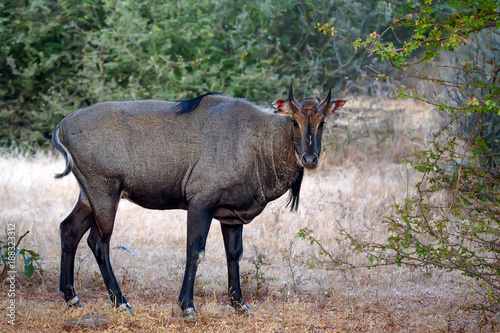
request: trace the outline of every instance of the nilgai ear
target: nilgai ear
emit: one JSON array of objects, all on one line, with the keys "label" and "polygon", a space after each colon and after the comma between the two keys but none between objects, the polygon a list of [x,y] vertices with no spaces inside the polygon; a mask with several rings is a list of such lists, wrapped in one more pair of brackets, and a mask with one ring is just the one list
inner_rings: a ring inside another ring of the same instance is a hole
[{"label": "nilgai ear", "polygon": [[291,116],[292,115],[292,111],[288,103],[286,102],[282,99],[278,99],[272,103],[273,107],[276,108],[275,114],[287,116]]},{"label": "nilgai ear", "polygon": [[338,110],[340,109],[347,103],[348,99],[340,99],[338,100],[337,100],[330,102],[328,109],[325,112],[325,116],[329,116],[334,114],[336,110]]}]

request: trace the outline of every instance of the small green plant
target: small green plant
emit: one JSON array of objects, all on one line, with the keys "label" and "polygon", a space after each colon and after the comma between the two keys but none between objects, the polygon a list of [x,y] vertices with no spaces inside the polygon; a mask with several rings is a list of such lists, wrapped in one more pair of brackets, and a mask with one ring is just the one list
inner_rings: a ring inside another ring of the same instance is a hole
[{"label": "small green plant", "polygon": [[39,268],[39,264],[38,264],[41,259],[37,253],[31,250],[19,248],[20,241],[30,232],[28,231],[19,238],[14,245],[14,241],[9,240],[10,237],[7,237],[7,241],[0,240],[0,262],[3,267],[0,276],[3,280],[9,271],[15,270],[15,262],[20,254],[23,257],[24,271],[25,276],[29,279],[32,278],[37,268]]},{"label": "small green plant", "polygon": [[252,264],[254,268],[251,269],[247,272],[242,272],[242,282],[250,286],[253,282],[255,285],[255,291],[258,293],[265,293],[267,289],[267,281],[270,279],[265,276],[265,274],[263,271],[263,266],[270,265],[266,260],[266,255],[258,252],[255,256],[248,258],[248,263]]},{"label": "small green plant", "polygon": [[307,227],[304,227],[297,232],[298,237],[305,240],[309,241],[310,245],[318,247],[317,257],[316,255],[311,258],[305,263],[307,267],[314,269],[315,268],[321,268],[327,270],[351,268],[355,267],[348,262],[339,258],[337,258],[328,250],[325,247],[320,241],[313,236],[313,230]]},{"label": "small green plant", "polygon": [[290,245],[288,250],[281,251],[282,257],[290,271],[293,283],[293,289],[296,293],[297,291],[297,284],[294,270],[292,261],[293,251],[292,252],[293,245],[293,241],[290,241]]}]

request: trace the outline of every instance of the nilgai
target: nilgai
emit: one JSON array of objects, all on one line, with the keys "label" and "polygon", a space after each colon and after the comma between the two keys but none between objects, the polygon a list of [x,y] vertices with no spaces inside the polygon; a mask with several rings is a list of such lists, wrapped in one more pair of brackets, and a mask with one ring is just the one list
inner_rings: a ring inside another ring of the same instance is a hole
[{"label": "nilgai", "polygon": [[242,241],[243,225],[250,222],[261,213],[267,204],[290,190],[288,202],[292,210],[297,209],[304,168],[313,169],[318,166],[325,119],[346,104],[346,99],[331,101],[331,90],[320,104],[310,100],[296,101],[290,84],[288,103],[281,99],[273,102],[275,112],[244,100],[221,94],[209,93],[190,100],[177,102],[154,100],[101,103],[72,112],[56,126],[52,139],[53,146],[66,158],[66,170],[55,178],[73,173],[80,187],[79,199],[72,212],[60,225],[62,255],[61,260],[60,291],[69,306],[80,307],[81,303],[74,290],[74,265],[76,249],[84,233],[90,229],[87,242],[96,259],[113,305],[132,310],[119,287],[110,263],[109,248],[118,203],[122,197],[148,209],[187,209],[187,244],[185,274],[178,301],[186,319],[197,318],[193,302],[193,288],[198,265],[204,255],[206,241],[212,218],[220,221],[226,254],[228,273],[228,290],[231,303],[238,313],[248,313],[249,309],[243,300],[240,286],[239,263],[243,250]]}]

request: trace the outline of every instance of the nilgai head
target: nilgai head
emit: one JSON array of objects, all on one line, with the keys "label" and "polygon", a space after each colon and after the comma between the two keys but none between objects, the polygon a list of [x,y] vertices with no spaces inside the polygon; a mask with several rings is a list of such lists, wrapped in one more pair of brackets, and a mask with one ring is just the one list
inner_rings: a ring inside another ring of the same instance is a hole
[{"label": "nilgai head", "polygon": [[307,169],[315,169],[319,164],[319,160],[321,149],[321,141],[325,122],[325,118],[332,115],[346,103],[348,99],[342,99],[331,102],[331,88],[325,99],[319,104],[311,100],[297,101],[293,95],[292,86],[290,84],[288,103],[281,99],[274,101],[273,106],[277,109],[276,113],[282,115],[291,117],[293,125],[293,133],[292,131],[294,145],[298,158],[300,164]]}]

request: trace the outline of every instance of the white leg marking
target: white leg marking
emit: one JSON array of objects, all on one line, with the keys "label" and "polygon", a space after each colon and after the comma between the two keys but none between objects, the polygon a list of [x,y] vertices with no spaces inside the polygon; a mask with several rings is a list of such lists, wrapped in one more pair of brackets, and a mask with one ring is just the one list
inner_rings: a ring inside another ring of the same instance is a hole
[{"label": "white leg marking", "polygon": [[75,305],[79,303],[80,303],[78,296],[75,296],[75,297],[68,301],[67,303],[71,306]]},{"label": "white leg marking", "polygon": [[204,259],[205,255],[205,251],[200,251],[202,252],[199,252],[197,263],[198,266],[203,259]]}]

